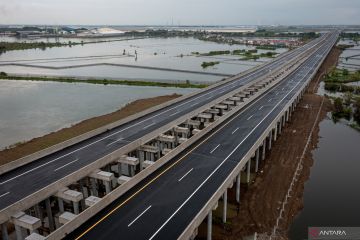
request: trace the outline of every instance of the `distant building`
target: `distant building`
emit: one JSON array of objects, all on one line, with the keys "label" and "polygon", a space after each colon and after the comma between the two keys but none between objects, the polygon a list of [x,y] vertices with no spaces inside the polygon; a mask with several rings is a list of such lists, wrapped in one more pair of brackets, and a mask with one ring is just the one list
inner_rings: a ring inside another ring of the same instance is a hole
[{"label": "distant building", "polygon": [[78,37],[109,37],[120,36],[126,33],[123,31],[118,30],[110,28],[97,28],[95,29],[94,29],[82,32],[77,34]]}]

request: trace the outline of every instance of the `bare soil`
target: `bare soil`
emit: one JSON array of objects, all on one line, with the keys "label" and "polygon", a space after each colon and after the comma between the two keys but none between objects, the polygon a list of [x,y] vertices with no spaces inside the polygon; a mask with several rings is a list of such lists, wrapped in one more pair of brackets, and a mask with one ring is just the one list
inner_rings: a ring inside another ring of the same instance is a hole
[{"label": "bare soil", "polygon": [[[299,159],[304,149],[319,110],[321,111],[316,127],[311,138],[311,143],[305,155],[303,169],[300,176],[293,189],[292,196],[286,206],[285,215],[280,222],[277,239],[288,239],[287,232],[295,216],[300,212],[303,207],[303,197],[304,185],[309,177],[311,166],[313,165],[312,152],[317,146],[319,135],[319,123],[325,117],[327,112],[331,109],[331,103],[327,98],[317,95],[316,93],[318,85],[322,78],[332,67],[336,65],[341,52],[338,48],[333,48],[329,55],[312,81],[306,93],[302,99],[290,121],[267,155],[253,183],[247,187],[242,185],[241,192],[241,201],[239,211],[235,199],[234,188],[229,191],[229,209],[238,213],[229,215],[227,224],[221,224],[221,211],[215,211],[215,223],[213,227],[213,239],[229,240],[242,239],[247,236],[252,235],[256,232],[264,236],[271,233],[279,213],[282,202],[288,189],[297,165]],[[198,239],[205,239],[206,235],[206,223],[204,222],[199,229]],[[323,98],[324,98],[324,106],[320,109]]]},{"label": "bare soil", "polygon": [[65,128],[55,132],[50,133],[41,137],[35,138],[27,142],[20,144],[13,148],[7,149],[0,151],[0,165],[2,165],[28,155],[77,136],[100,127],[125,118],[132,115],[147,109],[171,100],[181,96],[182,95],[174,94],[172,95],[168,95],[145,99],[137,100],[127,105],[121,109],[112,113],[100,116],[85,120],[68,128]]}]

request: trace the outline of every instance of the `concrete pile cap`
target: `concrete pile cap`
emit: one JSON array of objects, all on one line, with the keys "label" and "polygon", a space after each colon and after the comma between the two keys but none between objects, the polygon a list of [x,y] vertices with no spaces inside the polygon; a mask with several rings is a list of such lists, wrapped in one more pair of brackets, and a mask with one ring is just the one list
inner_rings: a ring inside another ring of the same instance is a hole
[{"label": "concrete pile cap", "polygon": [[74,214],[69,212],[66,212],[62,213],[59,217],[59,222],[62,224],[64,224],[68,222],[73,220],[77,215]]},{"label": "concrete pile cap", "polygon": [[101,198],[94,196],[89,196],[89,197],[85,199],[85,205],[90,207],[91,206],[95,204],[101,200]]},{"label": "concrete pile cap", "polygon": [[196,120],[187,120],[186,123],[187,124],[194,126],[199,126],[200,125],[200,121]]},{"label": "concrete pile cap", "polygon": [[160,134],[158,138],[158,140],[166,142],[173,142],[175,141],[175,137],[171,135]]},{"label": "concrete pile cap", "polygon": [[79,202],[82,198],[83,200],[83,194],[80,192],[73,190],[71,190],[67,188],[65,188],[58,192],[54,195],[65,200],[71,201],[74,202]]},{"label": "concrete pile cap", "polygon": [[126,164],[130,165],[134,165],[134,166],[139,164],[139,159],[134,157],[126,156],[128,155],[123,155],[117,162]]},{"label": "concrete pile cap", "polygon": [[180,133],[186,133],[190,130],[189,129],[184,127],[176,126],[175,128],[174,126],[174,131]]},{"label": "concrete pile cap", "polygon": [[234,97],[230,97],[229,100],[234,101],[240,101],[241,99],[242,98],[238,97],[232,96]]},{"label": "concrete pile cap", "polygon": [[119,183],[120,185],[125,183],[129,181],[131,178],[132,177],[128,177],[123,175],[119,177],[117,181],[118,181],[118,185]]},{"label": "concrete pile cap", "polygon": [[205,110],[205,113],[209,113],[216,114],[220,112],[219,109],[211,109],[213,108]]},{"label": "concrete pile cap", "polygon": [[110,181],[114,178],[114,174],[110,172],[103,171],[98,169],[99,170],[97,170],[90,174],[90,177],[101,180],[106,181]]},{"label": "concrete pile cap", "polygon": [[18,212],[12,216],[12,221],[14,224],[30,230],[34,230],[40,227],[41,227],[41,220],[39,219],[26,214],[23,212]]},{"label": "concrete pile cap", "polygon": [[146,144],[147,145],[144,145],[140,146],[140,149],[144,151],[149,152],[157,153],[159,151],[159,147],[158,146],[154,146]]},{"label": "concrete pile cap", "polygon": [[32,234],[26,237],[25,240],[44,240],[47,238],[37,233],[32,233]]},{"label": "concrete pile cap", "polygon": [[212,118],[212,114],[206,113],[201,113],[197,116],[200,118],[211,119]]},{"label": "concrete pile cap", "polygon": [[235,104],[234,103],[234,101],[226,100],[222,102],[222,104],[231,105]]},{"label": "concrete pile cap", "polygon": [[215,108],[224,109],[228,108],[227,107],[226,105],[221,104],[217,104],[216,103]]}]

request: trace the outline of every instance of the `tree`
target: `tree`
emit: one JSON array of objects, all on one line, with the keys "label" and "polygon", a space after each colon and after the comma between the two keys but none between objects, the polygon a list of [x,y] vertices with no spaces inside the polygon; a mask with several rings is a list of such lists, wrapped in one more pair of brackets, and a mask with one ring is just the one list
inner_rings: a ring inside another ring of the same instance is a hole
[{"label": "tree", "polygon": [[348,69],[343,68],[342,73],[343,76],[348,76],[349,74],[349,73]]},{"label": "tree", "polygon": [[346,106],[350,106],[352,100],[353,94],[350,92],[346,92],[344,95],[344,103]]},{"label": "tree", "polygon": [[334,112],[337,114],[341,114],[344,110],[343,103],[342,99],[338,97],[338,99],[337,97],[334,101]]}]

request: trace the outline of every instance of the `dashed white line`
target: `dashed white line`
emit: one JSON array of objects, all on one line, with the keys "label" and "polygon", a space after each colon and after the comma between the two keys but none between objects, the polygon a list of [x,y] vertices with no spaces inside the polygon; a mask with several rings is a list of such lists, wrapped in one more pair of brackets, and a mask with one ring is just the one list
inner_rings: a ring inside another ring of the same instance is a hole
[{"label": "dashed white line", "polygon": [[269,99],[268,102],[271,102],[272,100],[273,99]]},{"label": "dashed white line", "polygon": [[276,96],[278,96],[279,92],[278,93],[277,91]]},{"label": "dashed white line", "polygon": [[71,164],[79,160],[80,159],[76,159],[72,161],[60,167],[59,167],[54,170],[55,172],[62,169]]},{"label": "dashed white line", "polygon": [[179,112],[176,112],[171,114],[168,116],[173,116],[177,114]]},{"label": "dashed white line", "polygon": [[110,146],[118,142],[123,140],[123,138],[120,138],[116,140],[106,145],[106,146]]},{"label": "dashed white line", "polygon": [[246,119],[249,120],[254,116],[252,114],[251,116]]},{"label": "dashed white line", "polygon": [[233,135],[239,128],[239,127],[235,129],[232,133]]},{"label": "dashed white line", "polygon": [[129,227],[140,218],[143,214],[149,210],[152,206],[151,205],[146,209],[138,216],[130,223],[128,224],[128,228]]},{"label": "dashed white line", "polygon": [[9,194],[11,192],[7,192],[1,195],[0,194],[0,198],[5,196]]},{"label": "dashed white line", "polygon": [[282,92],[284,89],[285,88],[282,88]]},{"label": "dashed white line", "polygon": [[211,152],[210,150],[210,154],[212,154],[220,145],[219,143]]},{"label": "dashed white line", "polygon": [[264,106],[262,106],[258,109],[261,110],[262,110]]},{"label": "dashed white line", "polygon": [[189,174],[193,169],[194,168],[191,169],[181,177],[178,181],[179,182]]},{"label": "dashed white line", "polygon": [[144,127],[142,128],[145,129],[146,129],[155,124],[156,123],[152,123],[148,125]]},{"label": "dashed white line", "polygon": [[211,173],[190,195],[186,200],[182,202],[182,203],[173,213],[157,230],[149,239],[150,240],[154,239],[154,238],[163,228],[183,207],[199,190],[218,170],[234,153],[243,143],[260,125],[278,106],[301,82],[305,77],[305,76],[287,93],[271,110],[248,134],[232,151],[212,172]]},{"label": "dashed white line", "polygon": [[199,102],[195,103],[194,103],[190,105],[191,107],[197,105],[198,103]]}]

